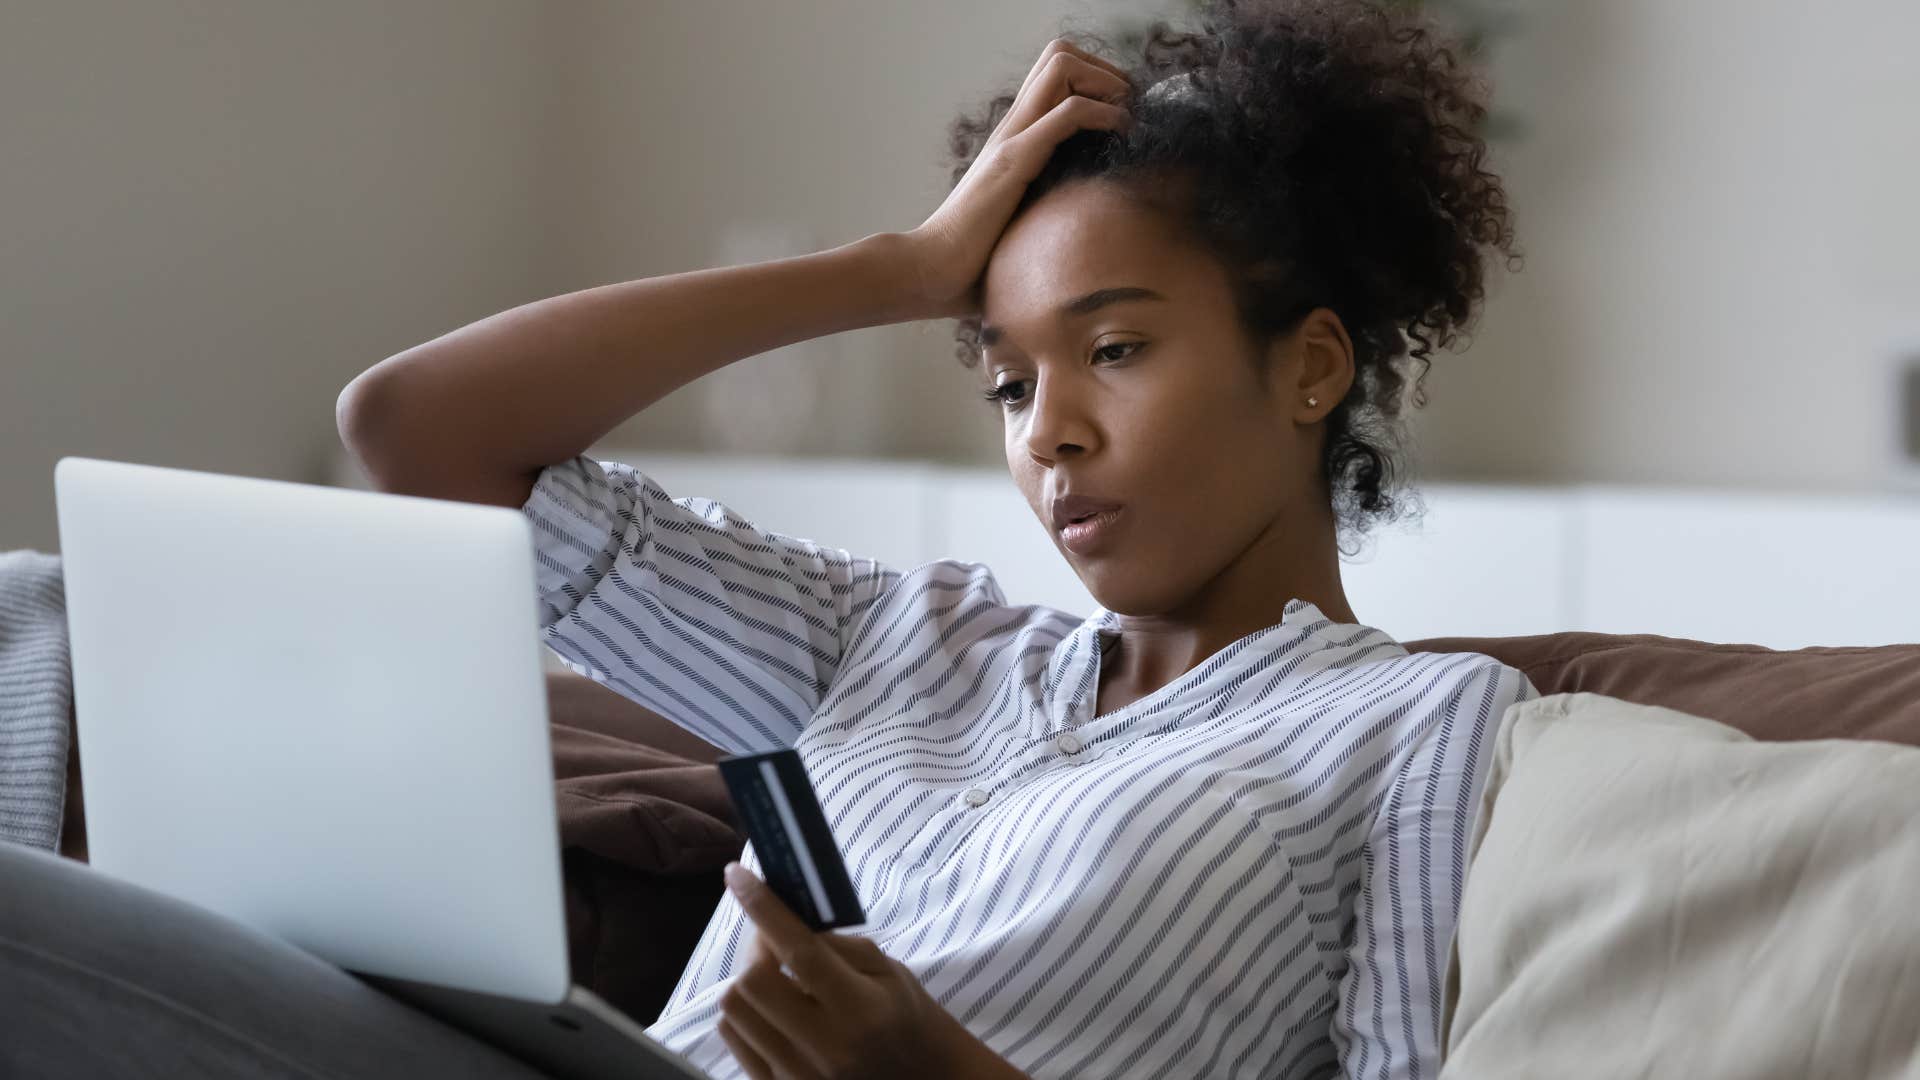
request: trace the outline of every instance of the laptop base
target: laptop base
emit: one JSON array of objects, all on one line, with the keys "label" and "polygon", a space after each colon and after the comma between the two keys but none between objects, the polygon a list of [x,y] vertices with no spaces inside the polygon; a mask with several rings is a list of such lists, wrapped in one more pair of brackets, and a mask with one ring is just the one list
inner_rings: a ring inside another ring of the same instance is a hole
[{"label": "laptop base", "polygon": [[562,1080],[711,1080],[685,1059],[646,1035],[643,1026],[582,988],[574,986],[564,1001],[551,1004],[465,991],[378,976],[358,975],[366,983],[448,1022]]}]

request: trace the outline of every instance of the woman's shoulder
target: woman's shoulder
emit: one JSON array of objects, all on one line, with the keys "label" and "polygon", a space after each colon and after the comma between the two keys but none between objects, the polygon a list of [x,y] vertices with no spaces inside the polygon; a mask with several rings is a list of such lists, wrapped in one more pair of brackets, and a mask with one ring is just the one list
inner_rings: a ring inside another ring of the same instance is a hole
[{"label": "woman's shoulder", "polygon": [[1402,714],[1404,727],[1423,729],[1464,713],[1496,724],[1508,706],[1540,696],[1525,672],[1492,655],[1476,651],[1423,648],[1417,640],[1413,649],[1380,630],[1369,626],[1335,624],[1325,630],[1351,649],[1344,651],[1345,665],[1365,667],[1375,674],[1372,684],[1388,683],[1395,689],[1381,698]]},{"label": "woman's shoulder", "polygon": [[1366,624],[1331,623],[1324,632],[1336,635],[1347,634],[1368,646],[1364,657],[1368,661],[1447,672],[1444,690],[1465,681],[1493,681],[1509,686],[1522,687],[1533,697],[1532,685],[1524,671],[1495,656],[1463,646],[1482,639],[1462,638],[1424,638],[1400,640],[1383,629]]},{"label": "woman's shoulder", "polygon": [[1427,674],[1419,706],[1408,711],[1407,726],[1417,734],[1417,744],[1429,753],[1444,752],[1444,742],[1464,731],[1476,746],[1493,732],[1510,706],[1536,698],[1540,695],[1524,672],[1491,655],[1475,652],[1405,651],[1403,663],[1420,666]]},{"label": "woman's shoulder", "polygon": [[1404,652],[1408,660],[1445,663],[1454,676],[1451,682],[1455,686],[1467,683],[1490,687],[1491,692],[1510,701],[1530,699],[1539,696],[1526,672],[1492,655],[1476,651],[1424,650]]}]

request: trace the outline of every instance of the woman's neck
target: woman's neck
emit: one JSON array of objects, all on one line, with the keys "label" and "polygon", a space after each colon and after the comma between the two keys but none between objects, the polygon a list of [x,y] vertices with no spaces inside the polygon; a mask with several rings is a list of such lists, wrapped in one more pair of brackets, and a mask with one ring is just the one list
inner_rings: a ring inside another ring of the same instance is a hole
[{"label": "woman's neck", "polygon": [[1102,662],[1097,714],[1106,712],[1151,693],[1184,674],[1235,641],[1281,622],[1288,602],[1297,599],[1308,601],[1334,622],[1358,623],[1346,598],[1340,576],[1338,552],[1330,515],[1322,528],[1270,528],[1192,598],[1173,611],[1151,615],[1117,615],[1120,643]]}]

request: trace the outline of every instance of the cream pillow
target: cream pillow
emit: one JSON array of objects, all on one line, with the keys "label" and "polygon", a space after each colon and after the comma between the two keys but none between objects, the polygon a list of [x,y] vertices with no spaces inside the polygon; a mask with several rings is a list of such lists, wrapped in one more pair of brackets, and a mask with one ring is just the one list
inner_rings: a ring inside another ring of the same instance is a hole
[{"label": "cream pillow", "polygon": [[1447,1050],[1442,1080],[1660,1077],[1713,1078],[1920,1077],[1920,749],[1874,741],[1759,742],[1724,724],[1582,692],[1545,697],[1510,707],[1499,730],[1475,834],[1442,1018]]}]

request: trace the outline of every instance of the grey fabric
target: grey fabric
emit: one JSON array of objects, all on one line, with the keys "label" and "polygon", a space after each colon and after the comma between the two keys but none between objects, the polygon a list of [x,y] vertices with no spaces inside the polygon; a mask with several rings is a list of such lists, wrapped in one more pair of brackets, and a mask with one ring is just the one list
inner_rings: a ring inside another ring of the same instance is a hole
[{"label": "grey fabric", "polygon": [[0,844],[0,1077],[233,1078],[402,1078],[453,1076],[486,1080],[534,1080],[544,1075],[389,997],[303,951],[186,903],[125,883],[79,863],[19,845]]},{"label": "grey fabric", "polygon": [[50,849],[59,843],[71,727],[72,690],[61,558],[28,550],[0,554],[0,840]]}]

